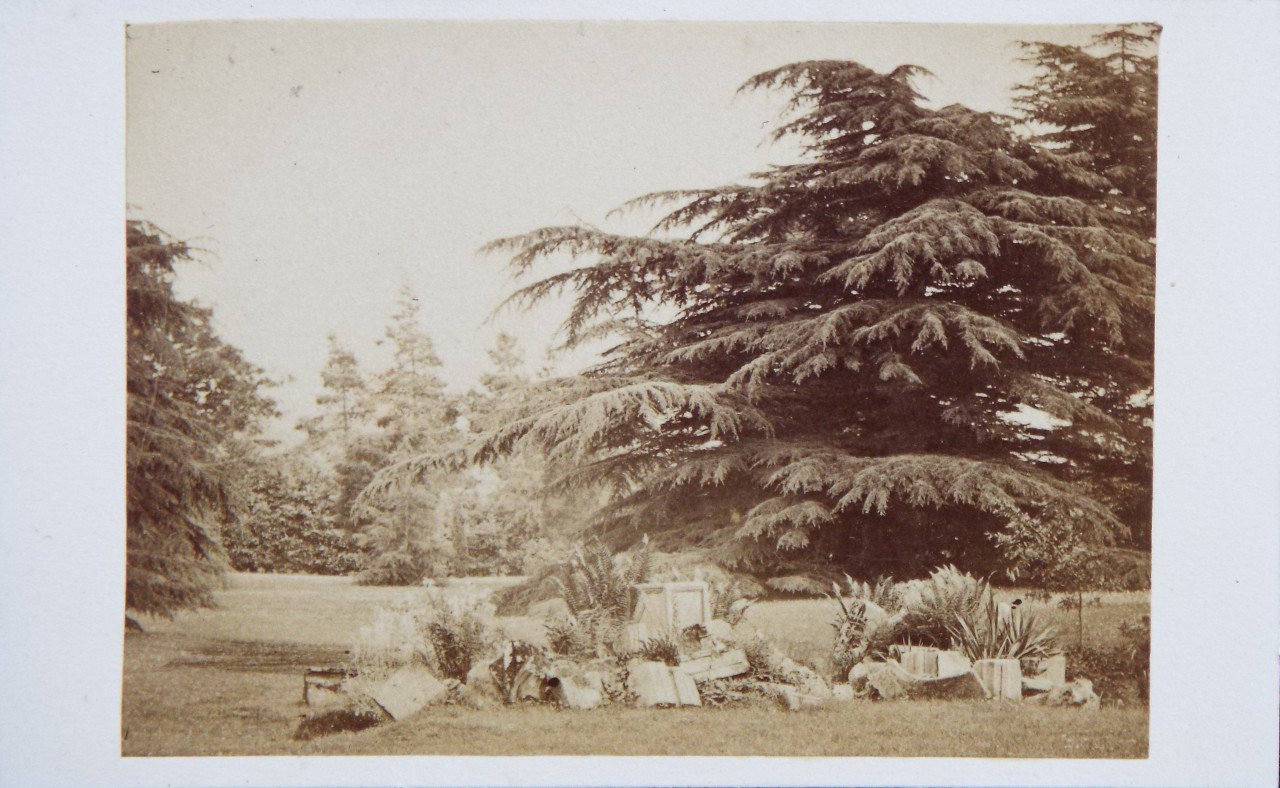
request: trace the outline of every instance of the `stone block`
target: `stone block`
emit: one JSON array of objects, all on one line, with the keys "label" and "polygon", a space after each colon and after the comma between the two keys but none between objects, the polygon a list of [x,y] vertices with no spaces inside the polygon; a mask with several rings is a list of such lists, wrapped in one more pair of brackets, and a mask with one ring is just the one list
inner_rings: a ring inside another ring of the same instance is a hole
[{"label": "stone block", "polygon": [[1100,705],[1100,700],[1093,688],[1092,682],[1085,678],[1077,678],[1071,682],[1056,686],[1043,696],[1047,705],[1054,706],[1069,706],[1083,708],[1089,710],[1097,710]]},{"label": "stone block", "polygon": [[446,685],[437,679],[426,666],[419,663],[412,663],[399,669],[373,691],[370,696],[393,720],[401,720],[411,716],[427,705],[444,699],[448,692]]},{"label": "stone block", "polygon": [[899,662],[908,672],[925,677],[937,677],[939,673],[938,649],[930,647],[909,646],[900,654]]},{"label": "stone block", "polygon": [[649,625],[644,622],[634,622],[624,625],[619,635],[617,646],[623,653],[636,653],[641,650],[645,641],[653,638]]},{"label": "stone block", "polygon": [[743,649],[734,649],[717,654],[711,654],[681,661],[680,669],[698,683],[710,680],[741,675],[747,673],[751,668]]},{"label": "stone block", "polygon": [[885,700],[908,699],[982,699],[987,697],[984,687],[973,672],[943,677],[924,677],[909,673],[899,663],[890,661],[865,664],[865,685],[877,696]]},{"label": "stone block", "polygon": [[643,707],[660,706],[680,706],[684,705],[701,706],[701,701],[694,679],[678,668],[674,668],[660,662],[644,662],[634,660],[628,664],[627,690],[636,696],[636,704]]},{"label": "stone block", "polygon": [[346,685],[347,680],[353,676],[353,672],[337,668],[313,668],[307,670],[304,676],[303,700],[306,705],[316,707],[326,707],[346,704],[349,700]]},{"label": "stone block", "polygon": [[678,633],[695,624],[705,625],[712,619],[710,590],[707,583],[699,581],[664,583],[646,583],[633,586],[633,621],[647,624],[651,632],[659,633],[666,632]]},{"label": "stone block", "polygon": [[984,659],[974,663],[974,672],[982,683],[989,698],[1003,700],[1020,700],[1022,696],[1022,678],[1020,661],[1016,659]]},{"label": "stone block", "polygon": [[549,699],[564,707],[578,709],[593,709],[607,703],[607,695],[605,691],[602,674],[566,660],[560,660],[551,664],[547,671],[546,684]]},{"label": "stone block", "polygon": [[779,666],[784,680],[798,689],[802,696],[818,699],[824,701],[831,697],[831,689],[825,680],[813,670],[805,666],[799,664],[788,658],[783,660]]},{"label": "stone block", "polygon": [[1037,674],[1033,678],[1045,678],[1053,685],[1066,684],[1066,656],[1061,654],[1057,654],[1042,658],[1039,662]]},{"label": "stone block", "polygon": [[937,676],[942,677],[960,675],[972,671],[972,663],[962,652],[949,650],[939,650],[937,654]]},{"label": "stone block", "polygon": [[709,621],[705,625],[710,638],[719,641],[729,641],[732,637],[732,627],[728,622],[721,619],[714,619]]}]

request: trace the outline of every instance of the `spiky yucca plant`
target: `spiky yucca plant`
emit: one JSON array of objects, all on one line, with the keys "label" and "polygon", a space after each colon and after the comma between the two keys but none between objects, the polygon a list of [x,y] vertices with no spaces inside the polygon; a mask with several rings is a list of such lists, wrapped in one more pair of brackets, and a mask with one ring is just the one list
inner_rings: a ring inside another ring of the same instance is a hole
[{"label": "spiky yucca plant", "polygon": [[1043,624],[1033,612],[1017,607],[1011,607],[1006,615],[993,598],[989,596],[979,612],[958,615],[948,630],[956,646],[971,662],[986,659],[1019,659],[1049,655],[1056,652],[1052,627]]}]

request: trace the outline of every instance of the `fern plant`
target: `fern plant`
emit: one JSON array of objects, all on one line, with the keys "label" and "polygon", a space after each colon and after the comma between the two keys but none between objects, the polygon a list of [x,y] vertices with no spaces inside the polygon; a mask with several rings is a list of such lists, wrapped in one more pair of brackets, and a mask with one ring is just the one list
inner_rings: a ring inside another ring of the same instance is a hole
[{"label": "fern plant", "polygon": [[[553,578],[575,627],[574,639],[586,634],[598,654],[615,639],[622,625],[630,618],[632,611],[632,586],[648,580],[652,571],[652,558],[647,535],[634,553],[616,555],[597,539],[574,546],[572,556],[562,576]],[[565,644],[576,649],[577,644]]]},{"label": "fern plant", "polygon": [[659,636],[652,638],[646,639],[641,642],[637,655],[645,660],[662,662],[670,666],[679,666],[681,654],[679,644],[669,636]]},{"label": "fern plant", "polygon": [[970,619],[991,597],[989,582],[960,571],[953,564],[937,568],[927,579],[911,581],[900,586],[898,592],[902,606],[906,613],[905,625],[914,639],[922,645],[946,648],[952,639],[951,627],[958,618]]}]

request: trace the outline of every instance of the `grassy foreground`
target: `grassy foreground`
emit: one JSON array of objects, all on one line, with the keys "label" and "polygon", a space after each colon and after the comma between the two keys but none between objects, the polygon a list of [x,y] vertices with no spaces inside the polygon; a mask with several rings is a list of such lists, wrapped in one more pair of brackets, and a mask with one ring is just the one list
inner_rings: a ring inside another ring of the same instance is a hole
[{"label": "grassy foreground", "polygon": [[[650,710],[614,707],[591,711],[559,711],[543,707],[495,708],[478,711],[453,707],[428,708],[414,718],[358,733],[343,733],[303,743],[291,737],[307,707],[302,704],[302,671],[312,665],[342,664],[346,650],[374,607],[412,599],[417,590],[356,587],[346,579],[237,575],[220,597],[221,609],[185,615],[172,622],[146,622],[148,632],[126,636],[122,718],[122,753],[127,756],[177,755],[538,754],[659,755],[942,756],[1046,758],[1145,758],[1148,724],[1146,707],[1107,707],[1095,712],[982,702],[845,703],[795,714],[761,708]],[[791,655],[825,669],[830,637],[830,603],[823,600],[761,602],[750,610],[743,626],[767,631]],[[1105,595],[1103,607],[1086,611],[1086,643],[1105,638],[1121,623],[1148,611],[1146,594]],[[541,626],[533,619],[501,619],[502,628],[512,637],[535,638]],[[1060,632],[1074,640],[1074,614],[1061,614]]]}]

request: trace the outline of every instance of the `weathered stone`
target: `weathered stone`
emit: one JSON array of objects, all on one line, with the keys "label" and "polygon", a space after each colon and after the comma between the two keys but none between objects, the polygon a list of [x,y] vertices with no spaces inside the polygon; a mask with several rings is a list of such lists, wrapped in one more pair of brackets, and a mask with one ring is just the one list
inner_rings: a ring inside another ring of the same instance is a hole
[{"label": "weathered stone", "polygon": [[986,691],[988,698],[1004,700],[1020,700],[1022,696],[1022,679],[1020,662],[1016,659],[986,659],[975,661],[973,671],[978,677]]},{"label": "weathered stone", "polygon": [[937,676],[945,677],[963,674],[972,671],[972,663],[962,652],[949,650],[938,650],[937,655]]},{"label": "weathered stone", "polygon": [[634,659],[628,665],[627,690],[635,696],[637,705],[645,707],[654,706],[679,706],[684,705],[701,706],[701,701],[694,680],[680,669],[672,667],[660,662],[642,662]]},{"label": "weathered stone", "polygon": [[680,632],[692,625],[704,625],[712,619],[709,584],[698,581],[664,583],[644,583],[633,586],[634,602],[633,622],[642,622],[648,625],[651,632]]},{"label": "weathered stone", "polygon": [[735,676],[747,673],[750,669],[750,664],[743,649],[733,649],[717,654],[710,654],[681,661],[680,668],[698,683],[710,680]]},{"label": "weathered stone", "polygon": [[853,701],[856,697],[854,690],[850,684],[836,684],[831,687],[831,700],[839,702]]},{"label": "weathered stone", "polygon": [[1100,700],[1093,688],[1092,682],[1085,678],[1078,678],[1070,682],[1056,686],[1044,694],[1030,700],[1050,706],[1072,706],[1092,710],[1098,709],[1100,705]]},{"label": "weathered stone", "polygon": [[531,664],[525,664],[520,669],[511,684],[507,699],[509,703],[515,703],[523,701],[541,701],[548,700],[546,677],[540,668]]},{"label": "weathered stone", "polygon": [[782,684],[769,684],[767,691],[770,697],[774,698],[784,709],[791,711],[799,711],[802,707],[800,692],[791,686]]},{"label": "weathered stone", "polygon": [[479,710],[487,708],[493,705],[493,701],[487,698],[479,692],[471,688],[465,683],[452,679],[444,679],[444,684],[448,692],[448,702]]},{"label": "weathered stone", "polygon": [[803,696],[815,698],[824,701],[831,697],[831,689],[827,683],[821,676],[811,669],[799,664],[788,658],[783,660],[780,666],[783,680],[796,687]]},{"label": "weathered stone", "polygon": [[984,687],[973,672],[943,677],[926,678],[909,673],[898,662],[869,663],[866,667],[866,684],[880,699],[982,699],[986,697]]},{"label": "weathered stone", "polygon": [[721,619],[714,619],[709,621],[705,625],[710,639],[721,641],[729,641],[732,637],[732,627],[728,622]]},{"label": "weathered stone", "polygon": [[644,642],[653,637],[648,624],[643,622],[634,622],[624,625],[619,635],[617,646],[622,653],[637,653],[642,650]]},{"label": "weathered stone", "polygon": [[504,699],[491,674],[488,665],[476,662],[468,674],[465,684],[470,692],[487,700],[500,702]]},{"label": "weathered stone", "polygon": [[1066,657],[1062,653],[1041,658],[1038,665],[1038,670],[1032,678],[1041,679],[1046,679],[1054,686],[1066,683]]},{"label": "weathered stone", "polygon": [[878,605],[870,600],[862,602],[863,608],[864,628],[869,631],[883,626],[888,623],[891,617],[888,612]]},{"label": "weathered stone", "polygon": [[909,646],[900,655],[899,662],[907,671],[913,674],[926,677],[937,677],[939,673],[938,649],[930,647]]},{"label": "weathered stone", "polygon": [[346,684],[353,672],[338,668],[313,668],[307,670],[304,676],[303,700],[306,705],[316,707],[325,707],[345,704],[349,700]]},{"label": "weathered stone", "polygon": [[431,673],[427,667],[419,663],[412,663],[399,669],[370,693],[370,697],[394,720],[401,720],[411,716],[427,705],[444,699],[448,692],[447,687]]},{"label": "weathered stone", "polygon": [[868,680],[870,665],[875,663],[859,662],[852,666],[847,677],[849,685],[855,697],[861,698],[867,696],[870,691]]},{"label": "weathered stone", "polygon": [[547,671],[546,684],[551,700],[564,707],[578,709],[592,709],[608,703],[601,672],[588,670],[573,662],[565,660],[560,660],[551,664]]}]

